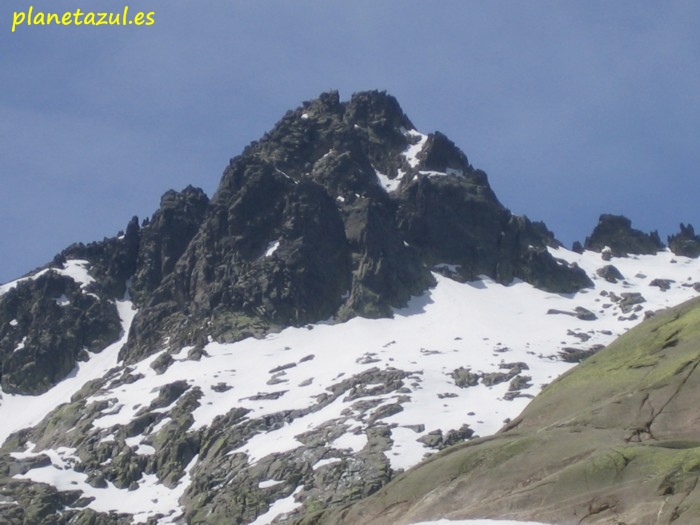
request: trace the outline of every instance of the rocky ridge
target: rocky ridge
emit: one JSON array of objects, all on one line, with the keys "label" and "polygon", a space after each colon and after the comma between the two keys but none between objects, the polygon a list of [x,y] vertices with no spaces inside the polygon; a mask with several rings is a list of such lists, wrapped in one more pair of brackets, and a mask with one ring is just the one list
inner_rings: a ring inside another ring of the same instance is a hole
[{"label": "rocky ridge", "polygon": [[657,231],[646,234],[631,227],[631,221],[623,216],[602,214],[590,237],[587,237],[583,246],[585,249],[600,252],[605,252],[618,257],[630,254],[655,254],[664,248]]},{"label": "rocky ridge", "polygon": [[[322,508],[341,506],[371,494],[426,455],[478,435],[491,435],[509,418],[514,418],[542,386],[653,311],[697,293],[690,277],[698,272],[696,259],[675,259],[671,253],[613,259],[625,281],[610,282],[597,276],[596,269],[608,263],[593,251],[580,255],[558,248],[552,253],[580,266],[590,276],[595,288],[575,295],[550,294],[522,282],[505,287],[489,279],[462,283],[435,272],[436,287],[395,312],[394,319],[353,319],[344,323],[289,328],[276,335],[232,343],[209,342],[200,353],[190,345],[173,354],[165,349],[131,366],[118,361],[119,343],[97,354],[76,371],[74,388],[62,392],[65,381],[36,400],[45,406],[33,419],[12,423],[19,430],[8,437],[0,457],[7,508],[19,516],[13,523],[22,523],[23,495],[33,493],[32,513],[42,511],[47,524],[60,513],[77,523],[119,519],[126,523],[229,523],[232,518],[245,522],[291,523]],[[26,399],[4,395],[0,410],[29,413]],[[123,332],[129,333],[130,303],[119,302]],[[673,281],[667,291],[651,285],[658,275]],[[624,303],[623,294],[637,294],[635,304]],[[504,322],[511,328],[506,334],[500,328]]]}]

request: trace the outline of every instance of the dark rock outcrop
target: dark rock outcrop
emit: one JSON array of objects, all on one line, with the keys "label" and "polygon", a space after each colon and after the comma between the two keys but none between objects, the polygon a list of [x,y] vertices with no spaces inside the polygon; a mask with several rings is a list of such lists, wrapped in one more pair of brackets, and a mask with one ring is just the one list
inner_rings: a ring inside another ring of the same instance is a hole
[{"label": "dark rock outcrop", "polygon": [[668,245],[671,251],[676,255],[696,258],[700,256],[700,236],[695,234],[694,228],[691,224],[685,225],[681,223],[679,233],[668,236]]},{"label": "dark rock outcrop", "polygon": [[671,285],[676,282],[671,279],[665,279],[657,278],[652,280],[649,284],[649,286],[659,287],[661,291],[668,291],[671,287]]},{"label": "dark rock outcrop", "polygon": [[615,283],[619,280],[623,280],[625,278],[618,269],[613,265],[607,265],[603,267],[596,270],[597,275],[604,279],[608,282]]},{"label": "dark rock outcrop", "polygon": [[87,293],[70,277],[48,270],[37,278],[24,280],[0,298],[0,352],[1,374],[0,383],[5,393],[41,394],[70,373],[79,361],[87,357],[85,351],[99,352],[120,337],[121,329],[120,319],[113,301],[104,300],[93,294]]},{"label": "dark rock outcrop", "polygon": [[632,254],[655,254],[665,248],[656,231],[646,234],[631,227],[631,221],[623,216],[603,214],[590,236],[586,238],[584,245],[585,249],[598,252],[602,252],[606,247],[610,249],[613,256],[622,257]]},{"label": "dark rock outcrop", "polygon": [[149,296],[174,269],[176,263],[182,255],[197,232],[203,220],[209,201],[208,196],[200,189],[189,186],[181,192],[170,190],[162,196],[159,209],[154,213],[150,220],[144,221],[141,231],[139,249],[131,284],[131,297],[138,304],[146,303]]},{"label": "dark rock outcrop", "polygon": [[140,228],[137,216],[133,217],[128,224],[124,233],[120,232],[116,237],[106,238],[102,241],[87,244],[79,243],[71,245],[55,257],[52,266],[60,266],[70,259],[87,260],[90,264],[90,272],[95,281],[87,290],[107,298],[122,298],[126,292],[126,284],[136,270],[136,262],[139,250],[140,240]]}]

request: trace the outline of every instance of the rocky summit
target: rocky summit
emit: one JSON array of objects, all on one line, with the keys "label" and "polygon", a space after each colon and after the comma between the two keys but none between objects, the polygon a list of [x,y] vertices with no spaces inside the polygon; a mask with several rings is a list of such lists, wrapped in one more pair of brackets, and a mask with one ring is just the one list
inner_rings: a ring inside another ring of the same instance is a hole
[{"label": "rocky summit", "polygon": [[[663,244],[658,234],[636,231],[626,217],[605,214],[585,242],[567,251],[543,223],[512,214],[495,196],[484,172],[472,166],[465,155],[445,134],[418,132],[392,95],[372,90],[341,101],[337,92],[326,93],[288,113],[267,133],[230,161],[213,197],[194,187],[166,192],[150,219],[131,218],[123,232],[102,241],[68,246],[48,264],[0,288],[0,524],[152,525],[197,524],[385,523],[382,504],[401,500],[411,469],[428,457],[435,465],[456,446],[480,451],[478,443],[511,443],[488,438],[505,424],[509,430],[536,427],[542,419],[517,416],[545,386],[581,361],[596,363],[601,349],[634,326],[664,310],[700,295],[700,239],[689,224]],[[513,516],[557,520],[522,497]],[[400,522],[443,517],[434,505],[427,511],[407,510]],[[494,512],[495,506],[472,511],[447,503],[465,517]],[[347,506],[370,497],[367,514]],[[640,441],[657,434],[640,426]],[[407,495],[425,496],[414,486]]]}]

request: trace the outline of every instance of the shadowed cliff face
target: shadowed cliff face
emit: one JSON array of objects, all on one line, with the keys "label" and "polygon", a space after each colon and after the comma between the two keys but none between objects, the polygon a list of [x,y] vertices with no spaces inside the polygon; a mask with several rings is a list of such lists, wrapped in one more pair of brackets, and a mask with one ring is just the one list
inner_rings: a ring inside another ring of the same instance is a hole
[{"label": "shadowed cliff face", "polygon": [[400,476],[371,497],[350,508],[303,517],[300,523],[405,524],[429,519],[483,517],[539,521],[560,524],[658,523],[693,524],[700,514],[700,428],[696,403],[700,389],[700,301],[695,300],[660,314],[630,331],[607,348],[550,384],[521,414],[497,435],[453,447]]},{"label": "shadowed cliff face", "polygon": [[86,294],[72,278],[54,271],[47,271],[34,280],[29,280],[8,291],[0,300],[0,367],[2,392],[9,393],[41,394],[68,375],[79,361],[87,360],[87,351],[97,352],[119,339],[121,326],[114,303],[93,294]]}]

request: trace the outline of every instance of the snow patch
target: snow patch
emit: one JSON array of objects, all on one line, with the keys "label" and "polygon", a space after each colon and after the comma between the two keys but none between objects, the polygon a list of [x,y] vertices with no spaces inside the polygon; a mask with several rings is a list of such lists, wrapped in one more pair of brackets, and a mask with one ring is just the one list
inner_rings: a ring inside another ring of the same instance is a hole
[{"label": "snow patch", "polygon": [[317,461],[312,467],[313,470],[316,470],[322,467],[340,462],[341,461],[343,461],[339,458],[327,458]]},{"label": "snow patch", "polygon": [[367,436],[363,433],[354,433],[348,432],[335,440],[332,444],[334,448],[342,450],[350,450],[354,453],[360,452],[368,443]]},{"label": "snow patch", "polygon": [[301,505],[295,500],[295,496],[300,493],[304,486],[300,486],[289,496],[275,501],[267,512],[257,517],[257,519],[249,525],[269,525],[276,518],[283,514],[289,513],[293,511]]},{"label": "snow patch", "polygon": [[443,177],[463,177],[463,170],[451,168],[447,167],[445,172],[438,171],[432,170],[419,170],[419,173],[430,178]]},{"label": "snow patch", "polygon": [[390,178],[386,175],[380,172],[375,168],[375,173],[380,185],[387,193],[391,193],[395,191],[399,186],[404,174],[402,171],[393,179]]},{"label": "snow patch", "polygon": [[18,352],[24,349],[26,344],[27,336],[25,336],[21,341],[15,348],[12,353],[17,352]]},{"label": "snow patch", "polygon": [[89,273],[89,261],[85,260],[69,260],[64,263],[64,268],[56,270],[59,274],[72,278],[76,283],[80,284],[82,289],[84,289],[91,284],[95,282],[95,280]]},{"label": "snow patch", "polygon": [[412,139],[418,139],[415,144],[411,144],[403,153],[405,159],[412,168],[415,168],[419,165],[420,161],[417,157],[425,145],[429,135],[422,134],[416,130],[407,130],[406,135]]},{"label": "snow patch", "polygon": [[70,301],[67,296],[64,294],[57,298],[56,300],[56,304],[61,307],[69,306],[70,305]]},{"label": "snow patch", "polygon": [[[105,399],[111,404],[94,426],[104,429],[103,440],[115,439],[110,426],[129,423],[140,409],[153,400],[164,385],[183,380],[203,393],[194,411],[191,432],[211,425],[216,417],[238,407],[249,411],[246,420],[287,412],[297,414],[278,428],[256,435],[234,452],[246,453],[251,464],[271,454],[295,450],[303,445],[297,437],[327,425],[335,429],[324,455],[345,457],[344,452],[360,452],[368,443],[367,431],[375,421],[391,428],[391,448],[385,452],[394,470],[408,469],[435,451],[417,440],[439,429],[443,436],[467,423],[477,436],[495,433],[507,419],[516,417],[541,388],[574,365],[561,360],[558,353],[565,347],[581,349],[608,343],[644,319],[644,311],[672,306],[698,295],[694,287],[700,273],[700,261],[676,256],[667,251],[655,255],[612,259],[626,280],[610,284],[595,273],[606,263],[597,252],[578,254],[561,248],[549,252],[566,263],[579,265],[593,280],[595,288],[567,295],[547,293],[516,279],[506,287],[486,277],[462,284],[435,273],[436,286],[394,313],[394,319],[355,318],[343,323],[294,327],[260,338],[225,344],[210,341],[200,361],[187,360],[187,348],[172,356],[174,361],[160,376],[149,365],[164,352],[157,353],[133,366],[132,374],[143,378],[91,396],[87,403]],[[80,364],[75,374],[43,397],[4,396],[0,402],[1,436],[3,440],[14,430],[35,424],[59,403],[65,401],[87,381],[101,376],[115,364],[121,342]],[[166,500],[174,510],[189,478],[184,478],[173,492],[146,475],[130,500],[110,486],[91,508],[116,508],[121,512],[140,512],[138,520],[147,519]],[[529,367],[520,374],[529,376],[530,386],[511,395],[509,381],[489,386],[480,381],[475,386],[459,388],[452,373],[466,367],[475,374],[498,373],[521,361]],[[339,383],[373,369],[382,372],[395,368],[406,373],[400,393],[383,391],[380,380],[368,379],[366,384],[348,388],[325,406],[319,404]],[[69,469],[33,469],[27,476],[52,474],[82,490],[86,477],[70,471],[73,451],[53,451],[52,463]],[[646,300],[640,312],[625,315],[611,297],[640,292]],[[276,502],[256,523],[269,523],[277,516],[299,506],[292,495]],[[596,314],[596,320],[588,321],[569,315],[547,315],[550,310],[574,312],[578,306]],[[147,434],[128,440],[140,455],[152,454]],[[118,303],[125,334],[134,313],[128,301]],[[667,292],[648,284],[654,277],[674,280]],[[315,462],[314,470],[343,460],[332,457]],[[178,509],[159,524],[176,523]],[[154,434],[171,420],[166,417],[149,432]],[[435,268],[456,271],[457,265],[446,263]],[[265,480],[260,487],[269,487],[274,480]],[[231,388],[213,390],[218,383]],[[402,411],[390,410],[397,403]]]},{"label": "snow patch", "polygon": [[155,448],[150,445],[143,443],[145,436],[141,435],[125,439],[126,445],[130,447],[134,450],[137,455],[152,455],[156,452]]},{"label": "snow patch", "polygon": [[280,242],[279,240],[275,240],[277,241],[270,242],[267,247],[265,252],[264,257],[269,257],[273,255],[277,250],[279,248]]},{"label": "snow patch", "polygon": [[424,521],[411,524],[414,525],[549,525],[540,522],[526,521],[528,522],[521,521],[490,519],[459,520],[441,519],[436,521]]},{"label": "snow patch", "polygon": [[261,481],[258,485],[259,489],[264,489],[276,486],[277,485],[284,483],[284,481],[272,480],[264,480],[266,481]]}]

